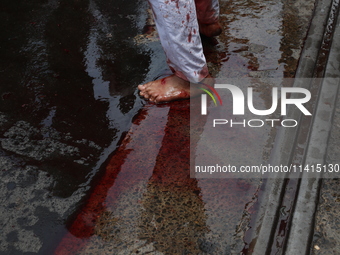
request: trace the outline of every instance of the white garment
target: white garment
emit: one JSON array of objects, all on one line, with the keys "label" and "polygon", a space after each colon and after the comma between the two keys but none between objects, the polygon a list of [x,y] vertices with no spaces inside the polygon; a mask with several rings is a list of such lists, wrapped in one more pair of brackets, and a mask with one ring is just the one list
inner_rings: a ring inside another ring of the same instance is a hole
[{"label": "white garment", "polygon": [[186,80],[197,83],[203,79],[208,75],[208,70],[205,57],[203,51],[199,30],[198,21],[203,24],[210,24],[218,21],[219,9],[218,0],[149,0],[153,11],[156,25],[160,38],[161,43],[167,57],[169,66],[176,75]]}]

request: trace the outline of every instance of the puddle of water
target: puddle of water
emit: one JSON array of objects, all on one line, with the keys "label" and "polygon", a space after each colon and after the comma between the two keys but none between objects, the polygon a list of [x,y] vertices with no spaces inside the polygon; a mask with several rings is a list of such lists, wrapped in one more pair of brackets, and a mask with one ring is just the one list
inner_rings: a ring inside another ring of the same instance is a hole
[{"label": "puddle of water", "polygon": [[[144,81],[149,70],[150,52],[135,45],[132,39],[142,29],[145,22],[147,2],[128,4],[120,2],[110,3],[103,1],[57,1],[52,0],[42,3],[24,3],[17,5],[10,2],[1,4],[2,22],[7,29],[1,31],[2,36],[1,46],[3,57],[0,62],[2,85],[0,89],[1,99],[0,104],[1,110],[9,119],[6,130],[19,121],[26,121],[37,130],[35,137],[28,138],[34,141],[50,138],[69,145],[80,147],[80,154],[78,158],[41,157],[45,160],[31,163],[41,166],[56,177],[58,183],[54,192],[64,196],[69,196],[83,185],[85,175],[87,184],[107,157],[115,148],[122,133],[128,130],[131,124],[131,120],[143,104],[137,95],[136,87],[138,83]],[[66,169],[73,169],[72,178],[63,179]],[[63,163],[63,169],[56,169],[60,159]],[[74,159],[78,162],[85,161],[85,164],[74,164]],[[12,152],[17,154],[15,147]],[[128,25],[132,29],[125,29]]]}]

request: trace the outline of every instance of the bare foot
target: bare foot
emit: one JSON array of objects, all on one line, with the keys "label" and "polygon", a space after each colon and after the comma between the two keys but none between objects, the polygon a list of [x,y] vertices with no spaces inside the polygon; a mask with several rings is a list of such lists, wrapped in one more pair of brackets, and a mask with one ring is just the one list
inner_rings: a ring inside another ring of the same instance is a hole
[{"label": "bare foot", "polygon": [[152,102],[158,103],[161,102],[165,102],[183,99],[187,99],[193,96],[196,96],[202,92],[198,89],[192,93],[195,95],[190,94],[190,82],[182,79],[175,75],[170,75],[170,76],[138,86],[138,88],[140,91],[140,95]]},{"label": "bare foot", "polygon": [[200,33],[207,37],[212,37],[220,35],[222,32],[222,28],[219,22],[214,22],[216,23],[206,24],[199,24],[199,29]]},{"label": "bare foot", "polygon": [[[138,85],[138,89],[140,90],[140,95],[146,99],[152,102],[158,103],[191,98],[202,94],[202,90],[200,89],[201,85],[198,85],[196,89],[190,89],[190,82],[182,79],[177,76],[173,74],[164,78],[141,85]],[[206,78],[201,81],[202,86],[213,86],[214,82],[213,78],[209,74]]]}]

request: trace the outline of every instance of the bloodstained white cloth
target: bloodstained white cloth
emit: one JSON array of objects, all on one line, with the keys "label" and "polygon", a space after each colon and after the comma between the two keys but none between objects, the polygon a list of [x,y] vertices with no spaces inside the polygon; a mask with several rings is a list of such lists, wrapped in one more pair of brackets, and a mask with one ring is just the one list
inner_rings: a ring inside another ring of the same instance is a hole
[{"label": "bloodstained white cloth", "polygon": [[205,57],[203,51],[199,30],[198,22],[201,24],[210,24],[218,21],[219,11],[219,7],[218,0],[149,0],[155,18],[155,22],[162,46],[167,57],[167,61],[170,68],[177,76],[194,83],[198,83],[208,75],[208,70]]}]

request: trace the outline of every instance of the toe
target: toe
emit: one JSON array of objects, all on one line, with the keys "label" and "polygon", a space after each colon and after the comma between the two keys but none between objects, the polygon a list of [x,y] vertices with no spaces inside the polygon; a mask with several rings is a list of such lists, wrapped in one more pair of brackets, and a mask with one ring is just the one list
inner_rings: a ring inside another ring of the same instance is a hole
[{"label": "toe", "polygon": [[148,86],[150,87],[146,87],[144,90],[144,92],[148,94],[152,94],[153,92],[153,91],[152,87]]},{"label": "toe", "polygon": [[145,89],[145,85],[138,85],[138,89],[141,91],[143,91]]},{"label": "toe", "polygon": [[158,95],[154,98],[154,102],[157,103],[161,102],[161,99],[162,97]]},{"label": "toe", "polygon": [[150,97],[150,101],[155,102],[156,102],[156,98],[158,97],[158,94],[154,94],[156,95],[151,95]]},{"label": "toe", "polygon": [[155,98],[155,102],[157,103],[162,102],[164,101],[163,96],[159,96],[161,95],[157,96],[157,98]]}]

